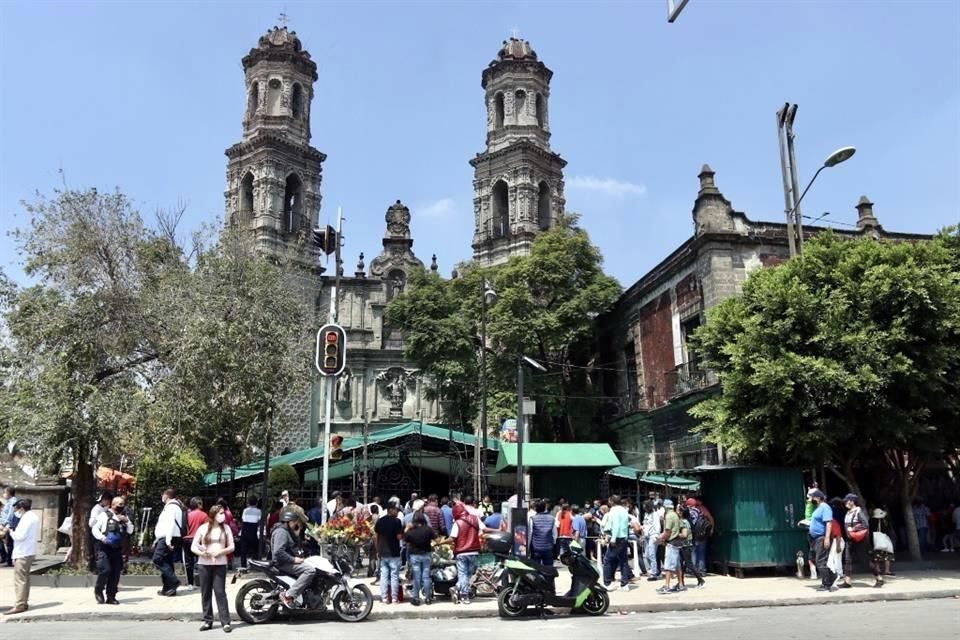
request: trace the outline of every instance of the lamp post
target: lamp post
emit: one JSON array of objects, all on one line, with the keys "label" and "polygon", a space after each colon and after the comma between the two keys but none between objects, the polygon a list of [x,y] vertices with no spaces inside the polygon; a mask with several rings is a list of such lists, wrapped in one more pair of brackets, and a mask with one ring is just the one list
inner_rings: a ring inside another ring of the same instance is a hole
[{"label": "lamp post", "polygon": [[486,379],[486,307],[495,303],[498,296],[488,281],[484,280],[482,285],[481,302],[480,388],[481,402],[480,429],[477,433],[477,441],[475,445],[475,468],[476,472],[475,491],[475,497],[479,500],[484,489],[483,484],[485,477],[485,451],[488,446],[488,429]]},{"label": "lamp post", "polygon": [[793,125],[799,105],[787,103],[776,112],[784,195],[788,242],[790,258],[802,251],[803,237],[800,204],[810,187],[823,169],[842,163],[854,155],[856,149],[851,146],[842,147],[831,154],[817,171],[798,198],[797,195],[799,185],[795,155]]},{"label": "lamp post", "polygon": [[525,475],[523,463],[523,446],[526,436],[524,409],[524,363],[528,364],[542,372],[548,371],[545,367],[531,358],[518,354],[517,359],[517,465],[516,485],[517,507],[522,508],[525,504]]}]

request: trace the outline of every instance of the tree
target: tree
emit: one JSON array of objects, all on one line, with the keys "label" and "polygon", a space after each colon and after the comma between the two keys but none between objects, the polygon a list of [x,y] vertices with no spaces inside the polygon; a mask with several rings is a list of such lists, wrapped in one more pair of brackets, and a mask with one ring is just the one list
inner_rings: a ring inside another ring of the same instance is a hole
[{"label": "tree", "polygon": [[270,469],[269,480],[269,484],[267,489],[266,504],[268,504],[285,490],[290,491],[293,497],[300,487],[300,478],[294,467],[288,464],[280,464]]},{"label": "tree", "polygon": [[[707,322],[695,335],[694,344],[721,381],[722,393],[695,406],[690,413],[700,419],[707,439],[746,459],[777,463],[831,463],[831,469],[859,494],[855,471],[864,458],[881,454],[898,481],[906,522],[914,523],[909,510],[919,476],[928,463],[941,455],[946,440],[960,422],[960,285],[955,250],[942,238],[920,243],[879,242],[869,239],[850,241],[826,233],[806,245],[804,255],[779,267],[754,272],[745,283],[742,297],[727,299],[708,313]],[[915,528],[907,526],[911,553],[919,557]]]},{"label": "tree", "polygon": [[479,399],[479,339],[484,282],[490,282],[498,295],[498,301],[487,309],[488,364],[487,389],[491,416],[516,414],[516,355],[520,353],[539,359],[550,369],[547,374],[528,377],[528,394],[538,400],[537,435],[546,440],[592,439],[598,435],[589,428],[595,410],[590,398],[589,360],[592,349],[593,317],[609,308],[621,291],[618,282],[602,273],[602,257],[584,230],[578,228],[576,214],[568,214],[554,227],[538,235],[528,256],[517,257],[498,267],[482,268],[473,264],[461,265],[459,278],[447,281],[434,274],[416,273],[404,293],[388,306],[388,320],[404,329],[407,355],[427,374],[440,384],[444,398],[454,404],[460,424],[469,424],[477,414]]},{"label": "tree", "polygon": [[[256,254],[248,237],[226,232],[216,245],[187,254],[175,241],[175,223],[160,225],[160,231],[148,227],[122,193],[102,194],[93,189],[85,191],[66,190],[24,205],[30,218],[29,227],[16,232],[27,273],[36,283],[19,290],[0,280],[0,300],[9,337],[0,349],[0,365],[8,375],[0,397],[0,426],[43,468],[67,464],[73,468],[73,540],[87,540],[87,515],[94,488],[95,463],[125,455],[135,459],[148,451],[165,458],[177,451],[201,450],[209,464],[220,464],[225,451],[236,457],[256,443],[280,398],[305,379],[307,342],[301,339],[308,299],[293,270],[280,260],[270,261]],[[73,564],[84,566],[85,545],[74,545]]]}]

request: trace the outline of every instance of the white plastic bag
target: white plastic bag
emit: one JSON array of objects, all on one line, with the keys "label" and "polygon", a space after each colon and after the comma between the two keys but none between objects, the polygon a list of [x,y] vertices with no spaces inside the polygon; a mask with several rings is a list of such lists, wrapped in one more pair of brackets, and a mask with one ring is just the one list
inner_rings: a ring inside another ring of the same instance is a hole
[{"label": "white plastic bag", "polygon": [[874,550],[887,552],[892,554],[894,551],[893,543],[888,535],[882,532],[873,532],[872,535],[873,546]]},{"label": "white plastic bag", "polygon": [[72,536],[72,516],[66,516],[58,529],[58,532],[65,535]]},{"label": "white plastic bag", "polygon": [[844,544],[842,540],[836,540],[831,543],[831,549],[828,557],[827,566],[838,578],[843,576],[843,552]]}]

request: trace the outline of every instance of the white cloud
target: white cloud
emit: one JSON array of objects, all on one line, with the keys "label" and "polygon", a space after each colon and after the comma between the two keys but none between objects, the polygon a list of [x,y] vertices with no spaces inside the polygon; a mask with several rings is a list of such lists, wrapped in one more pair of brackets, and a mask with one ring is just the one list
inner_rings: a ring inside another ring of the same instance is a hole
[{"label": "white cloud", "polygon": [[450,198],[443,198],[421,208],[412,213],[418,217],[444,217],[454,212],[455,205],[454,200]]},{"label": "white cloud", "polygon": [[632,196],[644,196],[648,191],[644,185],[618,180],[611,178],[600,178],[588,176],[576,176],[566,181],[566,186],[573,189],[599,192],[609,196],[617,197]]}]

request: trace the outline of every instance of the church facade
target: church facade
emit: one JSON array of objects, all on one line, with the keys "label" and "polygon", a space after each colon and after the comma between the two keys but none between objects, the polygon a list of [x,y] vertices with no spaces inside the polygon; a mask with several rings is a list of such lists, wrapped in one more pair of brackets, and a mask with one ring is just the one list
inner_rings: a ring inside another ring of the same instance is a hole
[{"label": "church facade", "polygon": [[[294,31],[274,26],[242,60],[246,93],[241,140],[226,150],[225,224],[250,230],[262,252],[268,255],[301,255],[320,219],[322,174],[326,155],[311,145],[310,112],[318,68]],[[444,421],[441,405],[427,392],[431,384],[404,355],[404,332],[387,321],[384,311],[392,298],[402,292],[413,270],[426,268],[415,252],[409,224],[414,213],[398,199],[385,208],[382,248],[370,259],[362,252],[352,273],[342,263],[327,273],[316,260],[305,261],[296,278],[313,311],[317,329],[326,322],[332,288],[339,274],[337,297],[338,321],[347,332],[347,368],[336,382],[332,431],[345,436],[360,435],[366,424],[371,432],[417,419],[436,424]],[[505,40],[495,59],[482,72],[481,83],[487,108],[486,148],[469,162],[474,168],[474,259],[485,265],[499,264],[513,256],[528,253],[535,234],[555,223],[564,209],[562,159],[550,149],[548,116],[549,86],[552,74],[525,40]],[[279,452],[318,445],[322,436],[326,388],[316,374],[309,387],[282,402],[283,427],[277,435]],[[438,270],[434,254],[428,268]]]}]

